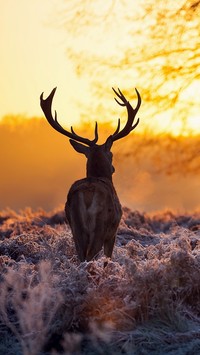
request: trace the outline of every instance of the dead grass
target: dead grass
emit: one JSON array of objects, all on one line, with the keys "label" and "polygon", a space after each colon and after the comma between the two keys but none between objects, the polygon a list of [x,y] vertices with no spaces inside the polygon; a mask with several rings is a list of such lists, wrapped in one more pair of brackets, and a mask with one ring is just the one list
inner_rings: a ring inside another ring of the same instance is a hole
[{"label": "dead grass", "polygon": [[101,254],[97,260],[87,263],[78,263],[69,227],[65,224],[62,209],[47,213],[41,210],[34,212],[28,209],[18,214],[9,210],[0,212],[0,353],[32,355],[43,354],[160,354],[184,354],[191,355],[200,353],[200,213],[178,215],[168,212],[153,215],[141,214],[124,208],[112,259],[104,269],[104,258]]}]

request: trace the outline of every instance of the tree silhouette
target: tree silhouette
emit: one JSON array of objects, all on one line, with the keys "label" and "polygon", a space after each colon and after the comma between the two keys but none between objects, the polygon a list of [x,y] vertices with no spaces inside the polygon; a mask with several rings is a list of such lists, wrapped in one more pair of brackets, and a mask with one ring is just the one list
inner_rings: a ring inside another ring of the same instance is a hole
[{"label": "tree silhouette", "polygon": [[[93,98],[95,94],[100,98],[108,91],[108,87],[113,86],[113,81],[126,88],[129,96],[135,92],[131,89],[135,85],[141,90],[144,116],[143,127],[151,126],[148,115],[159,120],[165,120],[164,130],[169,130],[175,119],[177,129],[188,130],[187,125],[191,116],[195,116],[200,107],[200,101],[195,92],[200,85],[200,67],[199,63],[200,53],[200,1],[167,0],[164,2],[160,0],[156,2],[152,0],[146,1],[110,0],[102,7],[100,1],[76,0],[72,4],[67,1],[60,21],[67,31],[68,37],[67,54],[74,63],[77,75],[88,78],[90,83],[90,94]],[[90,106],[90,112],[95,116],[96,106],[92,112]]]}]

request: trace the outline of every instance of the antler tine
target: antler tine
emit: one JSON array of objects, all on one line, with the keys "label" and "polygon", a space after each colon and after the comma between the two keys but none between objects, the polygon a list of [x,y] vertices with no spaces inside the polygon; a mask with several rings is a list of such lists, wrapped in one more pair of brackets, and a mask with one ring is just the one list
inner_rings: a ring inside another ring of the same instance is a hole
[{"label": "antler tine", "polygon": [[[123,101],[122,103],[120,102],[115,98],[114,98],[117,103],[122,106],[126,106],[128,102],[128,101],[123,94],[119,88],[118,89],[119,93],[113,88],[112,88],[116,95]],[[137,94],[138,102],[136,108],[135,108],[136,110],[138,105],[139,107],[138,106],[138,110],[141,104],[141,97],[136,87],[135,90]]]},{"label": "antler tine", "polygon": [[122,103],[120,102],[115,98],[114,98],[117,103],[121,106],[126,106],[127,101],[125,97],[122,93],[118,87],[119,94],[114,88],[112,88],[115,93],[123,102]]},{"label": "antler tine", "polygon": [[98,128],[97,123],[96,121],[95,130],[95,138],[92,140],[87,139],[80,136],[75,133],[72,127],[71,128],[71,132],[68,131],[64,129],[58,121],[57,118],[57,113],[55,110],[55,117],[52,116],[51,108],[54,95],[57,88],[55,87],[50,94],[46,99],[43,99],[43,92],[40,96],[40,104],[46,118],[49,123],[55,130],[71,139],[72,139],[87,145],[90,146],[94,145],[97,142],[98,138]]},{"label": "antler tine", "polygon": [[[98,125],[96,121],[95,126],[95,136],[94,140],[91,141],[95,144],[98,140]],[[79,137],[75,132],[72,126],[71,125],[71,130],[72,134],[76,137]],[[73,138],[76,140],[78,139]]]},{"label": "antler tine", "polygon": [[71,130],[72,134],[76,135],[76,134],[72,126],[71,125]]},{"label": "antler tine", "polygon": [[133,108],[122,93],[118,87],[118,93],[113,87],[113,90],[118,97],[119,97],[122,102],[119,102],[115,97],[115,99],[118,104],[122,106],[126,106],[128,115],[127,123],[121,131],[119,130],[120,120],[118,121],[118,125],[117,130],[113,133],[112,138],[113,143],[114,141],[124,137],[130,133],[138,124],[139,122],[139,117],[136,122],[135,124],[134,121],[134,120],[137,113],[140,107],[141,103],[141,97],[137,89],[135,88],[136,93],[137,95],[137,99],[138,99],[136,107],[133,110]]},{"label": "antler tine", "polygon": [[120,129],[120,119],[119,117],[118,122],[117,128],[113,134],[114,135],[118,133]]},{"label": "antler tine", "polygon": [[137,89],[136,87],[135,89],[137,96],[138,100],[137,104],[135,108],[136,114],[139,109],[141,105],[141,98],[140,94]]},{"label": "antler tine", "polygon": [[98,140],[98,124],[96,120],[95,125],[95,135],[94,142],[96,143]]},{"label": "antler tine", "polygon": [[140,119],[138,118],[135,124],[132,126],[130,131],[134,130],[139,123]]}]

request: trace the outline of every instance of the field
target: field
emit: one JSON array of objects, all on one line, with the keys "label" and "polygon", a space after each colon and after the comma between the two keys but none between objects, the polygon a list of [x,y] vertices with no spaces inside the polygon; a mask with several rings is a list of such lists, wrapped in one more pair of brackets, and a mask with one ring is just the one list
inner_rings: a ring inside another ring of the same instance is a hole
[{"label": "field", "polygon": [[27,209],[18,214],[10,210],[5,210],[0,213],[0,283],[0,354],[18,355],[55,354],[139,354],[143,355],[150,354],[190,355],[200,353],[200,213],[178,215],[168,211],[150,215],[123,208],[123,215],[117,237],[112,259],[104,269],[104,256],[100,254],[97,260],[87,263],[78,263],[70,230],[65,221],[63,210],[60,208],[47,213],[42,210],[34,211]]}]

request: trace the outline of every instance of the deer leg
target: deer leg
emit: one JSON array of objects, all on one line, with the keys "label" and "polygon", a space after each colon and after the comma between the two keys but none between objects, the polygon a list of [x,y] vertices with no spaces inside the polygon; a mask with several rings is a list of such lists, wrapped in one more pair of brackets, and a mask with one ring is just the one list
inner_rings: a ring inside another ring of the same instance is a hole
[{"label": "deer leg", "polygon": [[94,233],[90,234],[90,242],[88,247],[87,256],[86,258],[88,262],[89,261],[96,257],[99,252],[101,251],[103,244],[102,235],[102,231],[100,230],[97,232],[96,230]]},{"label": "deer leg", "polygon": [[[88,232],[80,222],[78,218],[71,218],[71,222],[70,225],[72,232],[73,238],[78,256],[80,261],[82,262],[86,260],[87,252],[89,237]],[[74,221],[75,219],[75,223]]]},{"label": "deer leg", "polygon": [[107,258],[107,259],[104,263],[104,268],[106,267],[108,263],[108,259],[111,259],[112,254],[115,241],[115,234],[114,237],[113,237],[109,239],[105,240],[104,245],[104,253]]},{"label": "deer leg", "polygon": [[115,233],[114,236],[110,237],[110,238],[105,240],[104,243],[104,254],[107,256],[105,257],[111,258],[114,246],[115,240]]},{"label": "deer leg", "polygon": [[80,261],[83,262],[86,260],[87,250],[87,243],[88,237],[87,233],[82,232],[79,234],[73,233],[73,237],[75,244],[76,250]]}]

